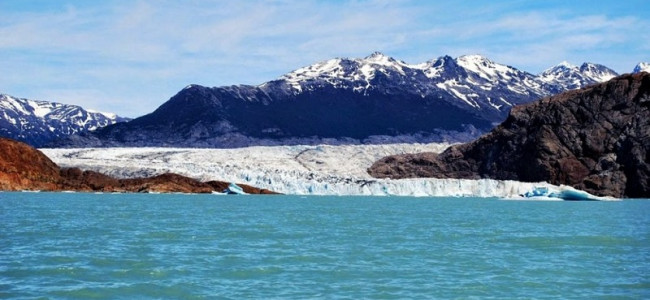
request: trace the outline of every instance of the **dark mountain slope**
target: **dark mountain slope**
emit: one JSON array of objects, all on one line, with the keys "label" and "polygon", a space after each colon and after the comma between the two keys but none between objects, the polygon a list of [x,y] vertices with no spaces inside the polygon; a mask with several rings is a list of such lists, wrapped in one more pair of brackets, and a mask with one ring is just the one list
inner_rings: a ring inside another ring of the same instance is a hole
[{"label": "dark mountain slope", "polygon": [[247,86],[220,88],[207,88],[199,86],[190,86],[180,92],[152,113],[129,122],[101,129],[84,137],[92,137],[97,143],[85,141],[87,146],[109,146],[113,145],[132,146],[212,146],[233,147],[254,144],[254,140],[271,140],[290,144],[294,140],[298,143],[312,139],[352,139],[361,140],[374,136],[394,136],[418,133],[425,135],[435,133],[434,129],[450,131],[465,131],[468,124],[485,131],[491,127],[492,123],[470,112],[430,96],[423,97],[400,94],[387,94],[370,92],[366,95],[326,87],[286,97],[272,97],[263,89]]}]

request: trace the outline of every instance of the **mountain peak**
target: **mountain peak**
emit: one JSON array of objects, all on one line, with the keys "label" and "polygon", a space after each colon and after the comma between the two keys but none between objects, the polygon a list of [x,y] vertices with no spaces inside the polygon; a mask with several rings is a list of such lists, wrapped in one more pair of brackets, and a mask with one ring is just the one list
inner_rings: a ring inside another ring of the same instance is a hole
[{"label": "mountain peak", "polygon": [[485,57],[477,54],[471,55],[464,55],[457,58],[456,61],[458,64],[468,69],[479,72],[480,69],[492,68],[497,64]]},{"label": "mountain peak", "polygon": [[512,74],[519,72],[519,71],[509,66],[496,63],[483,56],[475,54],[476,55],[467,55],[461,56],[456,59],[457,64],[466,70],[471,72],[488,81],[497,81],[500,79],[504,79],[508,80],[511,79]]},{"label": "mountain peak", "polygon": [[579,68],[582,71],[596,68],[599,69],[605,69],[612,70],[605,66],[600,64],[588,62],[584,62]]},{"label": "mountain peak", "polygon": [[650,63],[646,62],[640,62],[634,67],[633,72],[633,73],[646,72],[650,73]]},{"label": "mountain peak", "polygon": [[[572,64],[567,61],[563,61],[558,64],[545,70],[538,75],[542,77],[547,77],[551,75],[556,76],[558,75],[556,74],[568,74],[579,73],[580,71],[578,67]],[[565,75],[563,76],[567,76],[569,75]]]},{"label": "mountain peak", "polygon": [[615,71],[599,64],[585,62],[579,67],[576,66],[566,61],[564,61],[559,64],[542,72],[539,76],[544,82],[558,86],[565,90],[570,90],[579,88],[587,85],[606,81],[618,75]]},{"label": "mountain peak", "polygon": [[436,67],[441,66],[447,64],[455,64],[455,59],[448,55],[444,55],[434,60],[428,62],[433,66]]},{"label": "mountain peak", "polygon": [[364,58],[363,61],[375,64],[386,65],[392,65],[401,62],[399,62],[393,58],[382,53],[378,51],[375,51],[370,55]]},{"label": "mountain peak", "polygon": [[587,77],[592,79],[596,82],[602,82],[607,81],[619,75],[614,71],[602,65],[598,64],[585,62],[581,65],[579,69],[582,74]]},{"label": "mountain peak", "polygon": [[576,68],[577,68],[577,66],[572,64],[565,60],[561,62],[554,67],[552,68],[555,68],[562,67],[571,69]]},{"label": "mountain peak", "polygon": [[372,59],[376,59],[389,58],[385,54],[379,51],[376,51],[365,57],[365,59],[369,60]]},{"label": "mountain peak", "polygon": [[472,54],[468,55],[463,55],[459,57],[458,58],[459,61],[476,62],[492,62],[492,61],[485,57],[479,54]]}]

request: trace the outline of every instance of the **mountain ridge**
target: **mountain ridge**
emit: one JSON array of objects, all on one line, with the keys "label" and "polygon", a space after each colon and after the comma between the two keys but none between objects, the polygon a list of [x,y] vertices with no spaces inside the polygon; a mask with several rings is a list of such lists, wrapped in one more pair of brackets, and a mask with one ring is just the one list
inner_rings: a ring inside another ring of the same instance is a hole
[{"label": "mountain ridge", "polygon": [[36,147],[42,146],[55,139],[81,132],[90,131],[116,123],[131,120],[112,113],[106,113],[85,109],[80,106],[40,100],[34,100],[14,97],[6,94],[0,94],[0,136],[10,138],[24,142]]},{"label": "mountain ridge", "polygon": [[565,61],[540,73],[539,76],[545,81],[560,86],[565,90],[570,90],[575,89],[592,84],[606,81],[619,75],[619,74],[603,65],[585,62],[579,67]]},{"label": "mountain ridge", "polygon": [[259,145],[334,143],[347,143],[461,141],[477,137],[476,132],[485,132],[503,120],[512,106],[528,102],[566,90],[578,78],[577,85],[582,86],[593,84],[609,75],[613,70],[597,64],[583,64],[584,68],[575,68],[567,71],[569,76],[544,78],[512,67],[494,62],[480,55],[467,55],[456,58],[445,56],[419,64],[408,64],[378,52],[363,58],[334,58],[297,69],[278,78],[258,85],[239,85],[216,87],[189,85],[152,112],[125,124],[112,125],[92,133],[77,135],[51,145],[56,147],[119,146],[220,147],[226,148]]}]

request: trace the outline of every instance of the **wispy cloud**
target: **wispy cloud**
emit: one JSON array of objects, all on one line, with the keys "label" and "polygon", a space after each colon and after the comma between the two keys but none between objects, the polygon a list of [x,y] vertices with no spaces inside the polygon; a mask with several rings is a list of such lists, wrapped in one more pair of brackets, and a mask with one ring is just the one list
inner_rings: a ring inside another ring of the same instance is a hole
[{"label": "wispy cloud", "polygon": [[605,64],[619,71],[627,71],[649,51],[650,24],[643,16],[643,8],[613,15],[594,11],[583,13],[551,7],[526,8],[521,1],[490,3],[480,1],[455,2],[401,1],[303,1],[293,0],[261,1],[135,1],[116,0],[91,2],[82,1],[49,9],[0,10],[0,69],[0,92],[14,93],[18,96],[73,102],[97,109],[135,116],[151,111],[187,84],[221,85],[242,83],[257,84],[302,66],[333,57],[360,57],[378,49],[412,64],[447,54],[454,56],[472,53],[481,53],[499,62],[534,72],[566,59],[578,63],[588,60]]}]

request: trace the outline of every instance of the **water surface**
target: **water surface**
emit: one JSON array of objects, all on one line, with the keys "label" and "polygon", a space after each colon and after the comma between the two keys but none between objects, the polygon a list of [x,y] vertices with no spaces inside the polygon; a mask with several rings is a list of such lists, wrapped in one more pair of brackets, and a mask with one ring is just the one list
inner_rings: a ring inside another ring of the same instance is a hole
[{"label": "water surface", "polygon": [[466,198],[340,197],[172,195],[31,193],[0,193],[0,298],[76,298],[80,299],[183,298],[481,298],[571,298],[618,297],[634,299],[650,297],[650,200],[633,200],[614,202],[545,202]]}]

